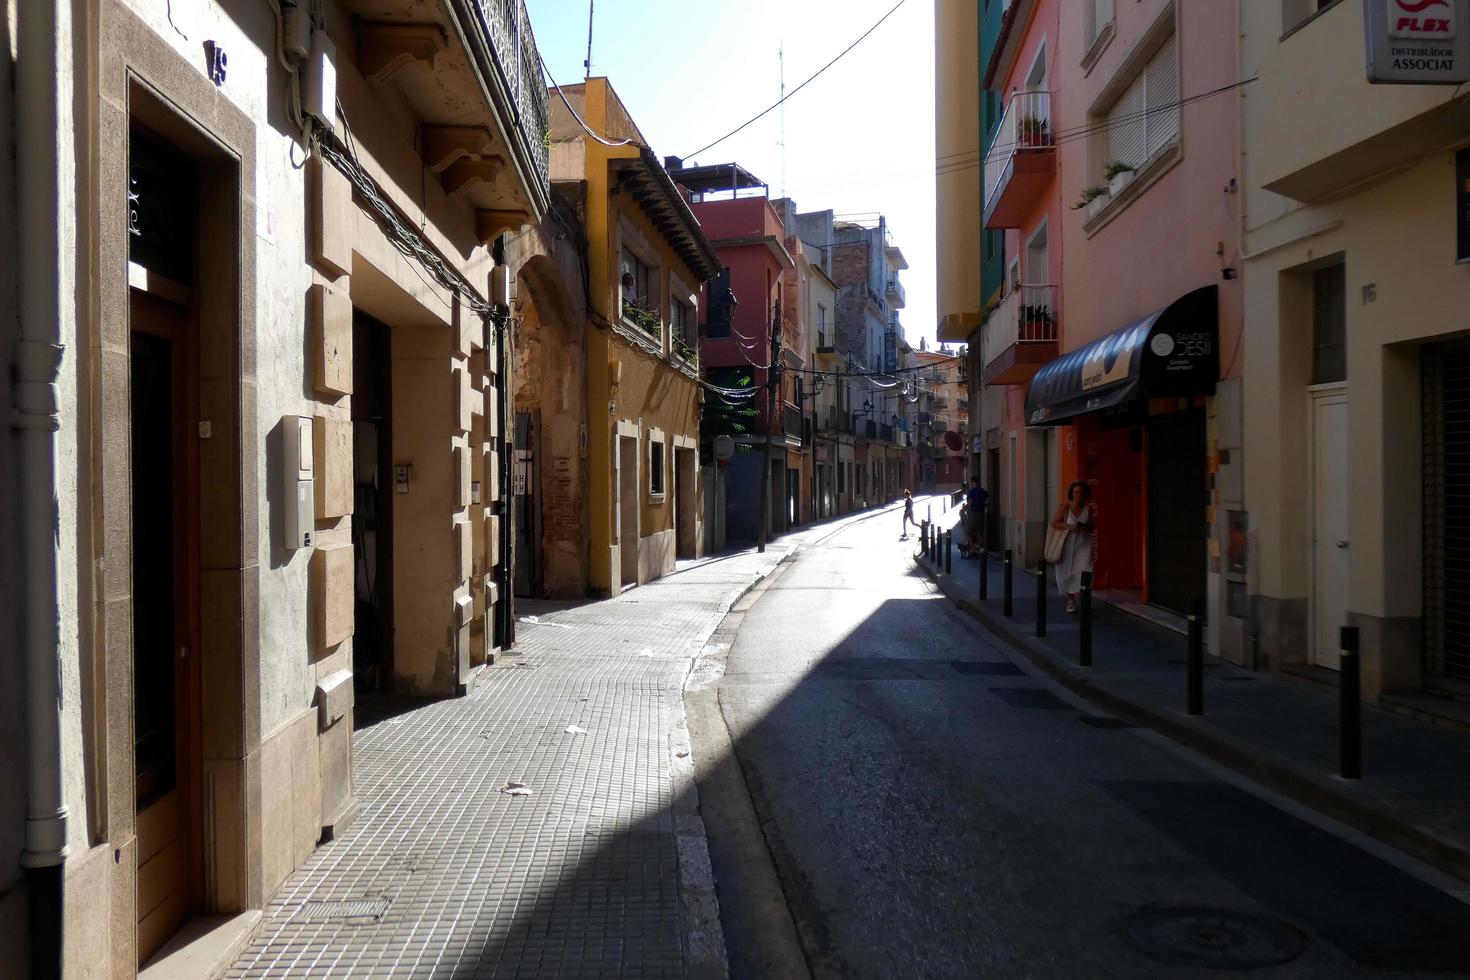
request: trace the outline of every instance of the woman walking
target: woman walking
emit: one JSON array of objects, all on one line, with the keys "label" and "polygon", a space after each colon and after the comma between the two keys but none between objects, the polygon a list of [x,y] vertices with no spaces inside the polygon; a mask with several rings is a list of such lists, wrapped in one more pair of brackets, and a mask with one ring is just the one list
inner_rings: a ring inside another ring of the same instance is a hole
[{"label": "woman walking", "polygon": [[1055,565],[1056,586],[1067,598],[1066,610],[1069,614],[1077,612],[1076,595],[1080,588],[1082,573],[1092,571],[1092,536],[1094,525],[1089,505],[1090,487],[1082,481],[1075,481],[1069,485],[1066,498],[1054,515],[1052,522],[1053,528],[1067,533],[1060,558]]}]

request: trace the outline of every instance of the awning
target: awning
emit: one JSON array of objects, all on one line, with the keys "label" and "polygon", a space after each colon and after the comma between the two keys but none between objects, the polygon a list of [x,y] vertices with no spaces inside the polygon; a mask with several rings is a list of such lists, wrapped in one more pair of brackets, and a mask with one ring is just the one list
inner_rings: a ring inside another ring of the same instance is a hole
[{"label": "awning", "polygon": [[1138,399],[1154,397],[1188,397],[1214,394],[1219,372],[1218,288],[1212,285],[1192,291],[1157,313],[1059,357],[1042,368],[1029,383],[1025,404],[1026,422],[1032,426],[1057,424],[1078,415],[1105,410]]}]

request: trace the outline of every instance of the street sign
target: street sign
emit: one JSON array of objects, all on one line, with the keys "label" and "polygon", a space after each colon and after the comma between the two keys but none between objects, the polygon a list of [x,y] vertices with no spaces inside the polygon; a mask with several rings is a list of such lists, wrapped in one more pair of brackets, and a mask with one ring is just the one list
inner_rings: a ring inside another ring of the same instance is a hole
[{"label": "street sign", "polygon": [[727,434],[715,435],[713,442],[713,449],[715,458],[722,461],[731,459],[735,452],[735,443],[733,438]]},{"label": "street sign", "polygon": [[1470,80],[1470,0],[1364,0],[1367,66],[1369,83],[1414,84],[1459,84]]}]

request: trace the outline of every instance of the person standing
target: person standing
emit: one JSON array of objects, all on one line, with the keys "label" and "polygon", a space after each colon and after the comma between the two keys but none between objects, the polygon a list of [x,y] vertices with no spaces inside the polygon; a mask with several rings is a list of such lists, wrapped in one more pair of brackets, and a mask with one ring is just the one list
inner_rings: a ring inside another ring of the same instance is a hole
[{"label": "person standing", "polygon": [[915,519],[914,514],[914,504],[911,493],[907,488],[904,492],[904,508],[901,540],[908,540],[908,528],[910,524],[919,527],[918,523]]},{"label": "person standing", "polygon": [[1075,481],[1068,486],[1066,498],[1053,516],[1052,528],[1067,532],[1060,557],[1055,566],[1057,589],[1067,597],[1066,609],[1069,614],[1077,612],[1076,595],[1080,588],[1082,573],[1092,571],[1092,537],[1095,527],[1090,509],[1090,488],[1084,481]]},{"label": "person standing", "polygon": [[970,487],[965,496],[967,510],[963,519],[968,547],[964,557],[979,559],[983,550],[982,533],[984,526],[984,515],[988,497],[987,491],[981,487],[978,477],[972,477]]}]

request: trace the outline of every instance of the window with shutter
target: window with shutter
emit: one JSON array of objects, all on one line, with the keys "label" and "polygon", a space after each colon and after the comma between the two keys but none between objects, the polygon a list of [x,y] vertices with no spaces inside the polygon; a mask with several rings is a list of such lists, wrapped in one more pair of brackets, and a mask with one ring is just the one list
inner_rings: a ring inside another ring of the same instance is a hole
[{"label": "window with shutter", "polygon": [[1145,103],[1145,73],[1133,82],[1117,101],[1107,115],[1107,156],[1109,161],[1117,160],[1136,167],[1142,165],[1146,158]]},{"label": "window with shutter", "polygon": [[1086,43],[1090,47],[1113,21],[1113,0],[1086,0]]},{"label": "window with shutter", "polygon": [[1176,48],[1171,37],[1154,57],[1145,69],[1147,121],[1147,157],[1151,156],[1178,138],[1179,130],[1179,86]]}]

